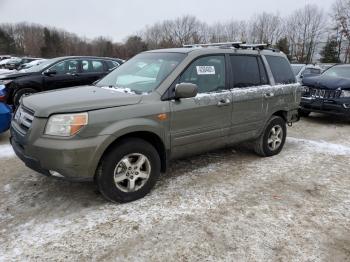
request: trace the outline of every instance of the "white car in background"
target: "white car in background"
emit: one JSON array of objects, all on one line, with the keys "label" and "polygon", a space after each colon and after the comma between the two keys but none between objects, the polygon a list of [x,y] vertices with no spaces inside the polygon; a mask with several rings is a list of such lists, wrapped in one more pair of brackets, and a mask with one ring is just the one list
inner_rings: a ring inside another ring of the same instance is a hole
[{"label": "white car in background", "polygon": [[322,70],[320,66],[309,64],[291,64],[294,74],[296,77],[298,82],[301,83],[303,78],[305,77],[316,76],[321,74],[322,72]]},{"label": "white car in background", "polygon": [[24,64],[19,67],[19,71],[24,72],[26,72],[26,70],[34,66],[40,65],[42,63],[46,61],[46,59],[39,59],[37,60],[32,61],[28,63],[26,63]]},{"label": "white car in background", "polygon": [[12,57],[10,58],[1,60],[0,63],[0,69],[5,68],[5,65],[13,59],[16,59],[16,57]]}]

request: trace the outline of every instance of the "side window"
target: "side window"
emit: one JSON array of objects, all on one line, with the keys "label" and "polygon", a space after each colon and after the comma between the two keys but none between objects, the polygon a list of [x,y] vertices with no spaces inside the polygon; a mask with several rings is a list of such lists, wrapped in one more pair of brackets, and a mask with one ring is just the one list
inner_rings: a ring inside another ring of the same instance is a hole
[{"label": "side window", "polygon": [[316,68],[306,68],[303,73],[303,75],[316,75],[321,74],[321,70]]},{"label": "side window", "polygon": [[121,65],[118,63],[118,62],[110,60],[107,60],[105,61],[109,70],[117,67]]},{"label": "side window", "polygon": [[276,84],[287,84],[294,83],[297,81],[296,80],[288,60],[283,57],[277,56],[267,56],[269,55],[265,56],[271,69],[273,76],[275,80]]},{"label": "side window", "polygon": [[82,72],[85,73],[91,73],[100,72],[104,72],[103,62],[99,60],[82,60]]},{"label": "side window", "polygon": [[78,61],[76,60],[67,60],[58,63],[52,67],[51,66],[50,70],[58,72],[56,73],[58,74],[73,74],[78,72]]},{"label": "side window", "polygon": [[245,87],[256,86],[261,85],[260,73],[260,69],[258,64],[258,60],[256,56],[238,55],[232,55],[230,57],[234,82],[234,87]]},{"label": "side window", "polygon": [[194,61],[185,71],[180,78],[180,82],[193,83],[198,86],[198,92],[201,93],[211,92],[225,89],[225,57],[222,55],[218,56],[209,56],[200,58]]}]

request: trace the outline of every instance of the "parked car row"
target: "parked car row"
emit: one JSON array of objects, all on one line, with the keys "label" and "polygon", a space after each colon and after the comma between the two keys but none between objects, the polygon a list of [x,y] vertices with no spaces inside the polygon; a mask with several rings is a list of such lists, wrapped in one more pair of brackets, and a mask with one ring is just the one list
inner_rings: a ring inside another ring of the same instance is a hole
[{"label": "parked car row", "polygon": [[[161,172],[165,172],[171,160],[248,141],[259,156],[272,156],[280,153],[285,143],[288,124],[298,121],[300,115],[306,116],[311,112],[320,112],[350,117],[350,65],[335,65],[322,72],[322,68],[315,65],[293,65],[293,70],[284,54],[274,49],[266,49],[264,45],[251,45],[236,43],[221,43],[209,48],[186,48],[148,51],[136,56],[120,67],[123,61],[111,58],[89,57],[64,57],[46,60],[40,64],[16,73],[0,76],[0,101],[17,108],[11,126],[11,144],[18,157],[30,168],[42,174],[77,181],[95,181],[101,193],[106,199],[117,202],[129,202],[145,196],[154,186]],[[0,107],[0,112],[6,119],[6,107]],[[65,88],[54,92],[41,92]]]},{"label": "parked car row", "polygon": [[28,95],[39,92],[76,86],[85,85],[89,85],[107,74],[115,68],[121,65],[124,61],[120,59],[96,57],[86,57],[76,56],[74,57],[62,57],[44,60],[35,60],[24,65],[20,70],[5,74],[0,75],[0,102],[15,109],[19,105],[20,101],[24,95]]},{"label": "parked car row", "polygon": [[40,60],[43,58],[22,57],[14,57],[0,56],[2,58],[4,57],[5,59],[1,59],[0,64],[0,69],[17,70],[21,69],[20,68],[33,61]]}]

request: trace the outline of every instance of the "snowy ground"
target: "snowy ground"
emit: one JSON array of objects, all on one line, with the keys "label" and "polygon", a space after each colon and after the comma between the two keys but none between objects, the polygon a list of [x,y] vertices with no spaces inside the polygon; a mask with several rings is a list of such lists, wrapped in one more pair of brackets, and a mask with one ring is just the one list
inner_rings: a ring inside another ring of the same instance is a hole
[{"label": "snowy ground", "polygon": [[7,143],[7,135],[0,136],[0,261],[21,260],[47,261],[106,260],[120,261],[124,260],[181,261],[205,260],[244,261],[350,261],[350,123],[319,115],[314,115],[289,129],[289,136],[284,151],[278,156],[271,158],[261,158],[243,148],[227,149],[175,162],[168,173],[162,177],[155,189],[146,198],[129,204],[117,205],[106,202],[96,191],[92,184],[77,184],[43,177],[26,168],[13,154]]}]

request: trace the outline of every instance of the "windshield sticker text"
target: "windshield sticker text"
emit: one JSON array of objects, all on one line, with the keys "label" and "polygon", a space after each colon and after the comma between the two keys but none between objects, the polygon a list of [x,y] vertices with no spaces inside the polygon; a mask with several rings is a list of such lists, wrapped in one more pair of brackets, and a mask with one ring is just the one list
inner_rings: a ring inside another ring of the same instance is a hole
[{"label": "windshield sticker text", "polygon": [[213,66],[196,66],[198,76],[199,75],[215,75],[215,67]]}]

